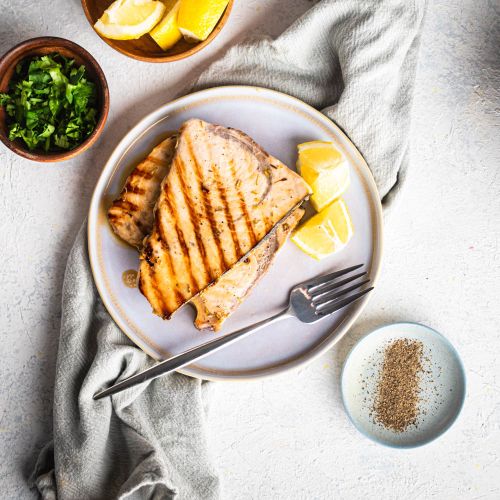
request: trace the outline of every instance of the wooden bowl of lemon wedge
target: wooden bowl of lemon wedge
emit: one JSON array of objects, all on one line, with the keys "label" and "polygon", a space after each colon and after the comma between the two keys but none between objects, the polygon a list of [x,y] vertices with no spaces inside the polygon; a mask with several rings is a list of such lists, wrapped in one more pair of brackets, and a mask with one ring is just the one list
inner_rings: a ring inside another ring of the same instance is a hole
[{"label": "wooden bowl of lemon wedge", "polygon": [[172,62],[191,56],[206,46],[220,33],[230,14],[234,0],[140,0],[82,0],[82,6],[86,16],[93,29],[105,42],[116,50],[132,58],[148,62]]}]

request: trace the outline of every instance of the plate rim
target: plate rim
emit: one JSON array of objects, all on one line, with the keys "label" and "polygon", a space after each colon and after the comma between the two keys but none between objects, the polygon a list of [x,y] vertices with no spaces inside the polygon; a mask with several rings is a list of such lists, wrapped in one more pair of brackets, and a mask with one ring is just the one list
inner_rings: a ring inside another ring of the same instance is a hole
[{"label": "plate rim", "polygon": [[[155,124],[144,127],[150,120],[152,115],[158,114],[161,110],[181,104],[183,100],[189,100],[197,97],[201,100],[210,94],[221,95],[237,91],[248,94],[267,93],[292,102],[304,108],[326,126],[333,127],[352,149],[366,175],[367,188],[374,203],[375,226],[379,228],[373,251],[371,280],[375,287],[380,274],[384,247],[384,223],[380,196],[370,168],[361,153],[340,126],[321,112],[298,98],[279,91],[258,86],[236,85],[224,85],[204,89],[186,94],[166,102],[140,119],[119,141],[109,155],[102,169],[93,191],[88,211],[87,226],[87,245],[90,265],[94,283],[105,308],[117,326],[134,344],[154,359],[159,360],[158,356],[147,343],[142,341],[135,334],[134,338],[126,332],[125,322],[109,308],[107,302],[103,297],[103,286],[97,273],[97,258],[91,246],[95,239],[94,233],[97,229],[98,207],[102,195],[114,172],[117,161],[113,158],[129,143],[119,158],[123,156],[128,148],[140,136]],[[260,368],[239,373],[207,371],[195,365],[190,365],[176,371],[185,375],[203,380],[218,381],[238,381],[257,380],[288,372],[305,366],[334,346],[345,335],[364,309],[372,294],[368,294],[356,303],[356,309],[322,340],[306,351],[296,356],[268,367]]]},{"label": "plate rim", "polygon": [[[366,438],[375,443],[388,448],[407,450],[422,447],[436,440],[448,432],[451,427],[455,424],[462,412],[467,394],[467,378],[465,366],[460,355],[455,347],[449,339],[441,333],[433,328],[422,323],[409,321],[399,321],[382,325],[368,332],[355,343],[350,350],[347,355],[342,366],[340,377],[340,388],[341,398],[344,410],[349,420],[355,429]],[[459,404],[455,414],[445,427],[435,434],[430,437],[415,444],[392,444],[376,437],[375,435],[367,432],[356,423],[347,404],[344,389],[344,383],[345,369],[355,351],[367,338],[391,327],[398,326],[416,326],[431,334],[440,338],[456,359],[459,367],[462,381],[463,393]]]}]

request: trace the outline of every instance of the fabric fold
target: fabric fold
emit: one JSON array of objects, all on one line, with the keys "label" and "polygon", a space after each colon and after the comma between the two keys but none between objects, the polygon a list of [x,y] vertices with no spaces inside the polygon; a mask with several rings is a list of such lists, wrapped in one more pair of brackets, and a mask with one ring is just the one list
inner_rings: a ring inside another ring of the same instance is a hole
[{"label": "fabric fold", "polygon": [[207,383],[178,374],[173,374],[110,397],[95,401],[91,398],[95,392],[154,364],[153,360],[138,348],[121,332],[105,309],[94,285],[87,252],[86,227],[84,222],[69,256],[64,282],[60,341],[57,360],[54,405],[54,441],[42,450],[31,480],[45,499],[100,499],[104,498],[137,499],[149,498],[210,499],[219,497],[219,480],[208,452],[206,420]]}]

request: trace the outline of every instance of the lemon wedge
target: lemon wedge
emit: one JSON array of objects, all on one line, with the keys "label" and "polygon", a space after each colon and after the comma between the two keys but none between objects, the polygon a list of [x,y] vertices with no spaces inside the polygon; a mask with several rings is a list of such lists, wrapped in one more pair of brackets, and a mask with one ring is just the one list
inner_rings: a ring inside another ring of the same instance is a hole
[{"label": "lemon wedge", "polygon": [[177,43],[182,38],[182,34],[179,30],[177,22],[177,17],[180,4],[180,0],[171,0],[165,2],[166,8],[166,13],[163,18],[150,33],[150,35],[163,50],[167,50]]},{"label": "lemon wedge", "polygon": [[318,260],[322,259],[340,250],[345,247],[353,235],[354,231],[351,219],[344,201],[341,198],[331,204],[321,212],[315,215],[299,227],[294,233],[291,239],[299,248],[312,257]]},{"label": "lemon wedge", "polygon": [[178,23],[179,29],[185,38],[197,41],[205,40],[212,32],[228,4],[230,0],[180,0],[180,4],[178,16]]},{"label": "lemon wedge", "polygon": [[136,39],[151,31],[154,27],[162,18],[166,8],[164,4],[160,1],[152,0],[116,0],[106,10],[94,26],[97,32],[104,37],[109,39],[122,40]]},{"label": "lemon wedge", "polygon": [[325,207],[343,194],[349,186],[350,182],[349,167],[341,152],[337,150],[332,142],[322,141],[313,141],[304,143],[298,145],[298,156],[297,167],[301,175],[313,190],[313,194],[310,199],[311,203],[318,212],[322,211]]}]

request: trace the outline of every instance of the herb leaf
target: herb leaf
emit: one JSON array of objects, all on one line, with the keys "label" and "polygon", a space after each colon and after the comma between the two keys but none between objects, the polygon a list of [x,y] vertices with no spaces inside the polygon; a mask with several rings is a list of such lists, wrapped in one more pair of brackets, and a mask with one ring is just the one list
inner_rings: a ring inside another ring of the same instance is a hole
[{"label": "herb leaf", "polygon": [[38,148],[47,151],[62,149],[69,150],[81,144],[93,131],[97,122],[96,91],[94,83],[88,80],[88,76],[84,66],[75,67],[75,61],[55,53],[50,55],[25,60],[17,65],[15,74],[9,85],[9,93],[0,93],[0,106],[3,106],[8,117],[9,140],[22,139],[30,150]]}]

